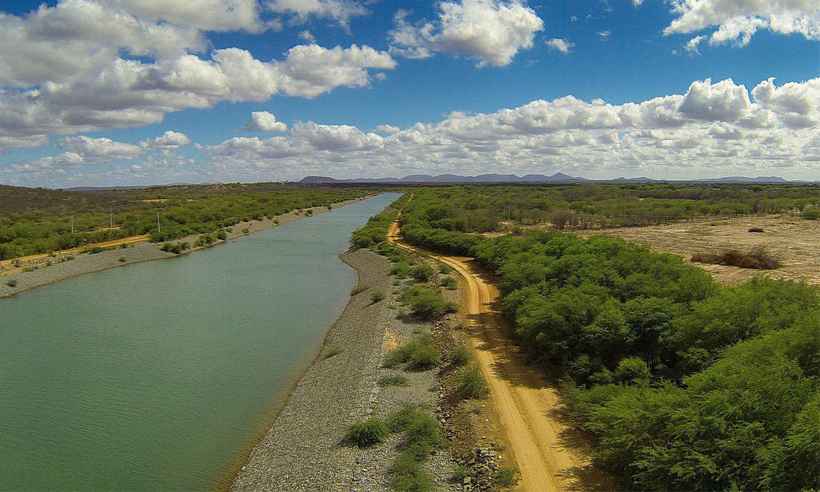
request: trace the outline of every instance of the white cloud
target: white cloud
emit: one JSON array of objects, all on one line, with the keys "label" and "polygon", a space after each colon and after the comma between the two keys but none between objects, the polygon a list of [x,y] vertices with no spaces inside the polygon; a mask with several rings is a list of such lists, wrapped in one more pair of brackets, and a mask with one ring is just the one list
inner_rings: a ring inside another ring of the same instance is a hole
[{"label": "white cloud", "polygon": [[553,39],[546,40],[545,44],[552,49],[557,51],[563,54],[568,54],[574,47],[574,43],[562,38],[551,38]]},{"label": "white cloud", "polygon": [[302,97],[315,97],[339,87],[366,87],[370,82],[370,70],[389,70],[397,65],[389,54],[364,46],[326,48],[310,45],[291,48],[284,60],[266,62],[255,59],[248,51],[232,48],[215,50],[209,59],[189,54],[152,63],[119,59],[95,72],[63,82],[45,82],[37,89],[0,93],[0,142],[13,143],[22,139],[42,138],[53,133],[71,134],[113,128],[147,125],[160,122],[167,113],[190,108],[209,108],[221,101],[264,101],[277,94]]},{"label": "white cloud", "polygon": [[83,136],[76,136],[63,139],[62,147],[69,153],[76,155],[82,156],[83,161],[91,161],[125,159],[132,159],[139,156],[144,152],[143,148],[139,146],[121,142],[117,142],[107,138],[94,138]]},{"label": "white cloud", "polygon": [[736,174],[778,173],[783,170],[800,177],[817,175],[809,163],[817,161],[816,137],[820,119],[820,78],[777,86],[771,80],[760,83],[751,92],[730,80],[713,83],[708,80],[693,82],[687,92],[618,105],[598,100],[588,102],[569,96],[549,101],[539,100],[514,108],[483,114],[453,113],[437,123],[418,123],[404,129],[383,125],[371,134],[347,125],[298,124],[286,135],[269,139],[235,138],[203,150],[212,160],[217,176],[243,176],[247,179],[297,179],[306,174],[323,174],[341,177],[427,173],[479,174],[487,172],[534,173],[561,170],[582,175],[604,177],[625,174],[686,178]]},{"label": "white cloud", "polygon": [[268,0],[267,7],[270,11],[281,14],[290,14],[294,16],[296,21],[303,23],[307,21],[312,17],[322,18],[326,18],[334,20],[344,27],[348,26],[351,19],[355,17],[367,15],[369,12],[362,4],[354,0]]},{"label": "white cloud", "polygon": [[754,33],[761,29],[767,29],[780,34],[799,34],[809,39],[820,40],[820,10],[816,0],[779,0],[773,1],[751,0],[673,0],[673,13],[677,16],[664,31],[665,35],[691,33],[717,27],[710,37],[709,41],[711,45],[733,43],[742,46],[747,45]]},{"label": "white cloud", "polygon": [[611,31],[607,30],[603,31],[597,32],[597,34],[602,41],[607,41],[611,35]]},{"label": "white cloud", "polygon": [[245,130],[257,132],[282,132],[287,131],[287,125],[281,121],[277,121],[275,115],[269,112],[252,112],[251,117],[245,127]]},{"label": "white cloud", "polygon": [[146,148],[164,150],[174,150],[184,146],[190,145],[191,141],[189,137],[183,133],[169,130],[162,135],[151,140],[144,141],[141,145]]},{"label": "white cloud", "polygon": [[707,37],[700,35],[689,40],[685,46],[686,51],[692,54],[699,54],[699,46]]},{"label": "white cloud", "polygon": [[315,42],[316,38],[315,37],[311,32],[307,30],[304,30],[299,33],[299,38],[311,43]]},{"label": "white cloud", "polygon": [[543,22],[533,10],[522,0],[462,0],[458,1],[443,1],[438,4],[438,18],[433,21],[422,21],[414,24],[408,23],[409,12],[399,11],[395,17],[396,26],[390,34],[392,52],[411,58],[426,58],[437,52],[476,59],[479,66],[504,66],[510,64],[518,51],[532,47],[535,33],[543,30]]},{"label": "white cloud", "polygon": [[154,0],[101,0],[107,5],[119,7],[138,16],[149,19],[169,22],[174,24],[194,27],[201,30],[214,31],[227,31],[244,30],[252,32],[257,32],[265,28],[259,18],[259,11],[257,0],[188,0],[180,1]]}]

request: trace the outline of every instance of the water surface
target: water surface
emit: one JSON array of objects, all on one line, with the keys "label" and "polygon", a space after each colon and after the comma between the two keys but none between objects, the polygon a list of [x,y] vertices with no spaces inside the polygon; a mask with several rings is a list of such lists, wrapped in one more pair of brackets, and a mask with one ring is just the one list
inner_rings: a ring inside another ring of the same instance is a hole
[{"label": "water surface", "polygon": [[0,490],[204,490],[210,488],[259,431],[276,399],[315,353],[327,329],[344,307],[356,276],[337,256],[347,248],[351,232],[398,197],[397,193],[383,195],[188,256],[130,266],[75,278],[9,299],[0,299]]}]

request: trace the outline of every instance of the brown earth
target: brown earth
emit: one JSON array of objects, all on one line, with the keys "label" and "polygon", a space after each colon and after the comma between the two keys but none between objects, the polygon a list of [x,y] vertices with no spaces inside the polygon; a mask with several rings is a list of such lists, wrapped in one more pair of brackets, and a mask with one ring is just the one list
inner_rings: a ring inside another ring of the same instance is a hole
[{"label": "brown earth", "polygon": [[[781,262],[781,268],[767,271],[745,269],[731,266],[695,264],[711,273],[722,283],[731,284],[741,282],[760,274],[779,279],[804,280],[809,284],[820,285],[820,221],[805,220],[792,216],[753,216],[741,218],[702,220],[684,223],[642,227],[606,229],[578,233],[583,236],[606,235],[619,237],[644,244],[654,250],[676,254],[689,261],[694,253],[720,254],[731,249],[747,252],[755,247],[762,247]],[[748,232],[752,228],[761,228],[764,232]]]}]

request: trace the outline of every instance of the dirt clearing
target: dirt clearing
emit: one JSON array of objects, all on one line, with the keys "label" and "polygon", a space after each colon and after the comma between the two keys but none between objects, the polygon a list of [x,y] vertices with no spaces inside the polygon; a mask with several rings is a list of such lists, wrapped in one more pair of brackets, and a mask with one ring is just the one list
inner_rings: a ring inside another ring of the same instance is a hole
[{"label": "dirt clearing", "polygon": [[[707,220],[657,226],[609,229],[580,232],[581,236],[606,235],[615,236],[645,244],[656,251],[674,253],[690,261],[692,255],[698,253],[719,254],[731,249],[747,252],[753,248],[762,246],[782,264],[780,268],[768,271],[745,269],[731,266],[695,264],[713,274],[720,282],[728,284],[741,282],[760,274],[779,279],[802,280],[814,285],[820,285],[820,221],[810,221],[791,216],[765,216]],[[748,232],[756,227],[764,232]]]}]

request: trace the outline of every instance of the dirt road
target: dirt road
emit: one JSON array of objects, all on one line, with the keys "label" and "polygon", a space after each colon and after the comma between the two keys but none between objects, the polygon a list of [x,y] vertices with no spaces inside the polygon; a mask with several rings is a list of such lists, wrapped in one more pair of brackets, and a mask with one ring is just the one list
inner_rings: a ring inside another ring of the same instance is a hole
[{"label": "dirt road", "polygon": [[[74,248],[56,252],[56,256],[70,256],[80,254],[95,248],[100,248],[107,249],[119,247],[125,245],[131,245],[149,241],[150,235],[137,235],[114,240],[89,244]],[[18,269],[13,266],[18,263],[23,267],[45,262],[53,257],[49,254],[37,254],[28,256],[20,257],[10,260],[0,261],[0,273],[4,272],[13,273]]]},{"label": "dirt road", "polygon": [[[555,416],[558,399],[557,391],[548,386],[538,371],[526,365],[521,355],[500,331],[500,318],[493,308],[498,297],[497,288],[482,277],[469,258],[435,255],[430,256],[457,271],[462,279],[462,307],[477,360],[490,389],[492,402],[505,433],[508,449],[512,454],[521,474],[519,489],[529,491],[554,491],[583,488],[575,474],[588,462],[577,449],[572,449],[565,444],[568,429]],[[387,240],[409,250],[418,250],[400,241],[398,224],[392,224]]]}]

